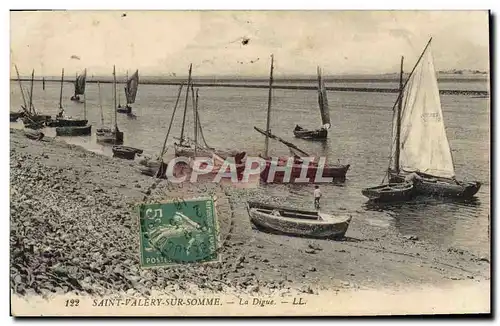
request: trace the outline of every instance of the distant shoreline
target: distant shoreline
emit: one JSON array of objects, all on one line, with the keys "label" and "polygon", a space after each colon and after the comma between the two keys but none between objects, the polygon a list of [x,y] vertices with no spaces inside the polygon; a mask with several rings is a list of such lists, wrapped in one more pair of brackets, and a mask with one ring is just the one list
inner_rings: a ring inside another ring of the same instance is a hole
[{"label": "distant shoreline", "polygon": [[[196,87],[220,87],[243,88],[249,88],[266,89],[270,86],[264,84],[240,83],[235,83],[235,81],[246,82],[246,80],[240,80],[232,79],[232,82],[224,82],[228,79],[218,79],[217,82],[203,82],[193,78],[193,82]],[[358,87],[326,87],[327,90],[332,91],[357,92],[390,93],[396,93],[400,91],[396,88]],[[487,97],[488,95],[488,91],[476,90],[449,90],[441,89],[439,94],[456,95],[465,95]],[[168,85],[172,86],[184,84],[186,80],[180,79],[176,80],[171,80],[153,81],[149,80],[141,81],[140,84],[157,85]],[[276,89],[303,90],[316,90],[317,86],[301,85],[290,85],[276,84],[272,87]],[[103,79],[99,80],[87,80],[88,83],[111,83],[114,81],[107,79]],[[378,82],[378,80],[366,80],[356,79],[348,81],[365,82]],[[44,80],[48,83],[60,83],[60,80]],[[25,78],[21,78],[21,82],[28,82],[32,79]],[[312,82],[317,80],[298,80],[298,82]],[[36,82],[42,82],[42,79],[35,79]],[[255,79],[250,81],[256,83],[261,80],[255,80]],[[73,80],[67,80],[66,83],[73,83]],[[391,81],[393,80],[384,79],[384,81]],[[17,79],[11,79],[11,81],[17,81]],[[344,78],[342,81],[346,81]]]}]

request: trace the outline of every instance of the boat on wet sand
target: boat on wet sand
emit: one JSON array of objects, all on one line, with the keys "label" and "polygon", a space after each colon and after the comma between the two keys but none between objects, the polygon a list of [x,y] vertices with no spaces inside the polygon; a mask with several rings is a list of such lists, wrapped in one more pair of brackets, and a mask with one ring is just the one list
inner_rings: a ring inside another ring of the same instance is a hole
[{"label": "boat on wet sand", "polygon": [[460,181],[455,178],[455,172],[452,154],[446,133],[437,80],[431,50],[431,37],[405,84],[400,87],[400,92],[396,102],[398,106],[393,119],[393,131],[391,163],[388,172],[389,182],[403,182],[409,174],[416,173],[419,177],[414,184],[415,194],[442,197],[470,198],[478,192],[481,186],[480,181]]},{"label": "boat on wet sand", "polygon": [[413,192],[414,188],[413,183],[408,182],[406,183],[391,183],[363,189],[362,194],[371,200],[384,202],[389,201],[399,201],[410,200],[415,192]]},{"label": "boat on wet sand", "polygon": [[350,215],[335,216],[317,211],[310,211],[249,201],[247,204],[247,209],[251,222],[259,228],[265,229],[277,233],[301,237],[322,238],[343,238],[347,231],[352,218]]},{"label": "boat on wet sand", "polygon": [[120,146],[113,146],[112,149],[113,157],[116,157],[130,160],[134,160],[137,153],[138,154],[142,154],[143,150],[136,148],[128,146],[124,146],[118,145]]},{"label": "boat on wet sand", "polygon": [[25,137],[26,137],[33,140],[42,140],[44,136],[44,133],[41,132],[36,130],[30,129],[28,129],[28,128],[24,130],[24,133]]}]

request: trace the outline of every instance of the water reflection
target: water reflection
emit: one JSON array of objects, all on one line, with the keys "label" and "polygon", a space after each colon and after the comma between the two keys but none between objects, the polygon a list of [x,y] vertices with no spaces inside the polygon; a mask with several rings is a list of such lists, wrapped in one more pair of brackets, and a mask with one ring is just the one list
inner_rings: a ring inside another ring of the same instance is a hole
[{"label": "water reflection", "polygon": [[[429,240],[438,244],[454,245],[457,239],[474,242],[484,238],[481,216],[481,202],[478,198],[474,198],[466,200],[460,200],[449,198],[439,198],[417,197],[410,201],[393,203],[378,203],[370,201],[366,202],[362,207],[367,211],[374,211],[383,213],[390,218],[389,223],[403,235],[415,235],[424,240]],[[477,239],[471,239],[461,225],[460,220],[468,220],[468,224],[478,225]]]}]

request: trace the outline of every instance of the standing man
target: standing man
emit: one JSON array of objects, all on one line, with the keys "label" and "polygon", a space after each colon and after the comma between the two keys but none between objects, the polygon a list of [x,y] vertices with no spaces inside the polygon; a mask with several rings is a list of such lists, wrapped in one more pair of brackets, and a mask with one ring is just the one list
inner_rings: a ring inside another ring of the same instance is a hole
[{"label": "standing man", "polygon": [[320,199],[322,195],[321,190],[320,190],[318,185],[315,185],[314,196],[314,204],[316,209],[319,209],[320,205]]}]

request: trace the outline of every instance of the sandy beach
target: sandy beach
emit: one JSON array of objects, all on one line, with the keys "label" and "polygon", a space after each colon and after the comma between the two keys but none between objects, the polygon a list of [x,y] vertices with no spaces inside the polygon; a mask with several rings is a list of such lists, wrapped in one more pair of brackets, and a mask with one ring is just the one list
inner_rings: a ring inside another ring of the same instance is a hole
[{"label": "sandy beach", "polygon": [[[138,163],[99,155],[79,147],[49,138],[39,141],[25,138],[22,131],[11,129],[10,168],[10,252],[11,256],[10,281],[13,293],[20,296],[44,296],[73,293],[97,296],[121,293],[148,296],[152,293],[195,293],[200,290],[221,293],[236,291],[241,293],[296,292],[315,294],[333,290],[382,289],[424,285],[438,288],[458,281],[484,286],[489,283],[490,275],[489,255],[480,257],[464,250],[451,247],[440,247],[421,241],[415,236],[397,234],[375,226],[367,226],[355,221],[360,212],[343,212],[353,215],[353,220],[343,241],[315,240],[264,233],[252,227],[244,205],[248,199],[278,203],[281,198],[263,198],[257,189],[237,189],[212,183],[194,184],[170,184],[166,181],[155,183],[153,178],[142,175],[137,171]],[[195,264],[142,270],[139,263],[139,223],[135,206],[142,201],[161,201],[181,196],[185,198],[204,196],[208,194],[217,195],[217,212],[220,229],[220,251],[222,259],[220,263],[200,265]]]}]

